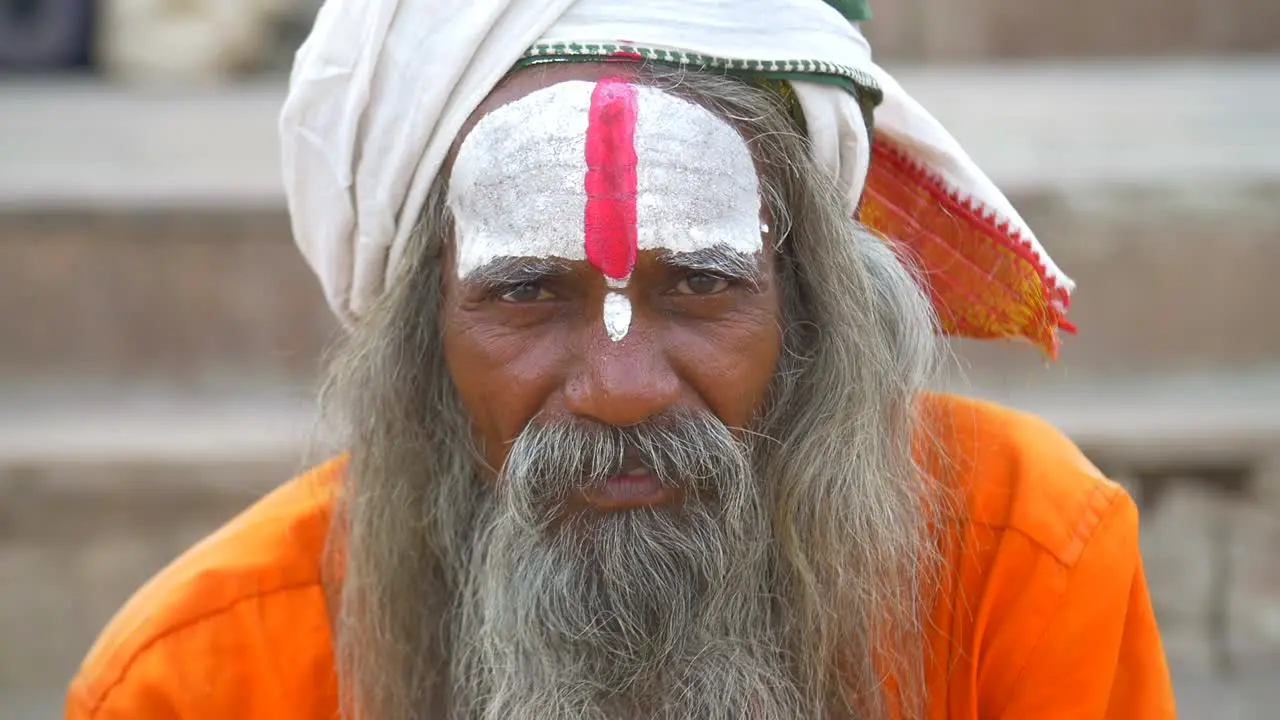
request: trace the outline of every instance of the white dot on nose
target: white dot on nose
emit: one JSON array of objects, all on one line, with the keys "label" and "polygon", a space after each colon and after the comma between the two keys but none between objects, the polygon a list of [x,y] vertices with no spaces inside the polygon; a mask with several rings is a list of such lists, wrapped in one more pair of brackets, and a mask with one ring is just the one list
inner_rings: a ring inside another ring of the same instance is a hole
[{"label": "white dot on nose", "polygon": [[625,337],[629,329],[632,313],[631,304],[626,296],[617,292],[608,292],[604,298],[603,317],[607,333],[612,341],[618,342]]}]

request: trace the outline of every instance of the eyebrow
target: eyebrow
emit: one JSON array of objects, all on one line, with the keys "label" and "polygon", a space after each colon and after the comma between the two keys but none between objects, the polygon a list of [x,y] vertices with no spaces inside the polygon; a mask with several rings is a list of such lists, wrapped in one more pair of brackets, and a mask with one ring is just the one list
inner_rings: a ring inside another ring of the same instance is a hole
[{"label": "eyebrow", "polygon": [[763,271],[760,265],[758,253],[746,253],[722,246],[683,252],[662,251],[658,257],[659,261],[669,266],[692,272],[700,272],[717,275],[749,284],[758,290],[763,279]]},{"label": "eyebrow", "polygon": [[[726,247],[719,246],[697,250],[680,252],[664,250],[657,255],[658,262],[669,267],[686,271],[712,274],[739,281],[758,289],[764,279],[758,253],[745,253]],[[495,290],[543,281],[570,274],[573,269],[570,261],[554,257],[546,258],[519,256],[506,256],[497,258],[470,272],[463,280],[466,285],[486,290]]]},{"label": "eyebrow", "polygon": [[467,274],[463,281],[467,285],[488,290],[493,290],[537,282],[565,275],[571,272],[571,267],[567,261],[555,258],[545,258],[509,256],[495,259]]}]

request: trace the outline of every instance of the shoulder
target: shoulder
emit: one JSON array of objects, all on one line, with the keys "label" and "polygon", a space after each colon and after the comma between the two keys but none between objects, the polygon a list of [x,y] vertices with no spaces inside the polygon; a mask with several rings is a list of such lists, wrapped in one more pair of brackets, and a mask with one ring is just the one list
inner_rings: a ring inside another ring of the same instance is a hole
[{"label": "shoulder", "polygon": [[1136,538],[1137,511],[1123,487],[1104,476],[1071,440],[1049,423],[1037,416],[983,401],[948,395],[933,396],[931,423],[962,500],[966,524],[999,534],[1015,533],[1068,568],[1076,564],[1108,515],[1119,516],[1106,523],[1107,527],[1132,526]]},{"label": "shoulder", "polygon": [[[139,589],[102,631],[72,682],[68,698],[68,718],[74,704],[87,718],[122,687],[145,681],[151,696],[163,695],[165,682],[186,690],[198,688],[218,692],[210,678],[218,677],[221,684],[234,684],[234,669],[251,664],[265,652],[294,661],[294,650],[312,654],[328,650],[328,624],[321,581],[321,557],[327,536],[336,482],[346,462],[338,457],[282,485],[183,554]],[[124,714],[149,715],[138,707]],[[182,715],[170,706],[164,716]]]},{"label": "shoulder", "polygon": [[[950,396],[935,396],[931,426],[959,503],[954,539],[947,547],[948,571],[933,623],[943,630],[934,639],[934,651],[947,662],[967,663],[969,683],[948,682],[955,702],[978,707],[983,717],[1048,717],[1042,711],[1053,707],[1054,717],[1101,717],[1116,674],[1133,670],[1117,667],[1121,644],[1133,642],[1128,625],[1150,617],[1149,602],[1133,593],[1142,587],[1137,507],[1123,487],[1103,476],[1074,443],[1052,425],[1035,416],[989,403]],[[1126,645],[1152,668],[1161,662],[1158,638],[1137,649]],[[1045,700],[1032,714],[1005,711],[1036,699]],[[1076,692],[1048,700],[1050,689],[1062,686],[1065,677]]]}]

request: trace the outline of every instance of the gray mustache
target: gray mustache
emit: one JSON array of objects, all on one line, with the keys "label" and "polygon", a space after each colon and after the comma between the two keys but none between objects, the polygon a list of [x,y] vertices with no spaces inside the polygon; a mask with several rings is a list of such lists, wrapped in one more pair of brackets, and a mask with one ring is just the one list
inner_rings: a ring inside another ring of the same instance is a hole
[{"label": "gray mustache", "polygon": [[624,427],[611,426],[584,420],[542,422],[536,419],[516,438],[499,479],[500,490],[522,505],[537,507],[562,501],[569,492],[599,485],[620,473],[629,460],[639,461],[665,486],[697,491],[720,490],[725,478],[738,477],[749,470],[749,448],[712,414],[705,412],[682,412],[656,417],[641,424]]}]

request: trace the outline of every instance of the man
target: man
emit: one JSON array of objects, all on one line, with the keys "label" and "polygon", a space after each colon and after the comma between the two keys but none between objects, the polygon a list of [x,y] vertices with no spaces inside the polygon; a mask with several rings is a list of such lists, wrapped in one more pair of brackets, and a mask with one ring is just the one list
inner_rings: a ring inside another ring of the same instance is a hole
[{"label": "man", "polygon": [[933,119],[874,64],[854,21],[866,16],[861,4],[795,0],[701,2],[331,0],[298,57],[281,123],[287,188],[296,236],[349,332],[331,367],[323,403],[346,451],[274,492],[152,579],[106,628],[68,691],[67,718],[997,718],[1173,718],[1172,693],[1139,559],[1135,505],[1049,426],[996,406],[927,393],[941,329],[979,337],[1024,336],[1053,351],[1070,287],[1014,211]]}]

